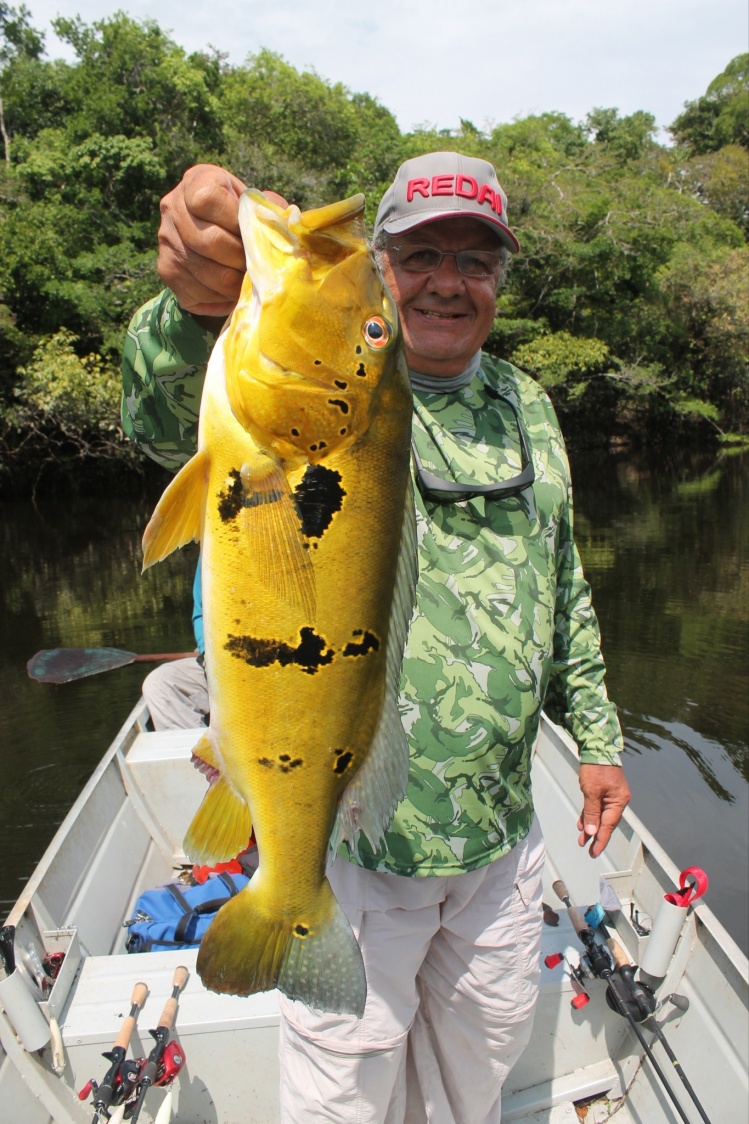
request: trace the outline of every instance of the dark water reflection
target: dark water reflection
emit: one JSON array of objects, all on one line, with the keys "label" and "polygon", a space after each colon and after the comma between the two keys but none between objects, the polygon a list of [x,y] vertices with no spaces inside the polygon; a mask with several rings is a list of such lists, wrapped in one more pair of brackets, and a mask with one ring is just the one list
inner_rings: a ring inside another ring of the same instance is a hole
[{"label": "dark water reflection", "polygon": [[[703,865],[711,877],[708,901],[742,948],[748,949],[749,755],[749,510],[749,456],[623,456],[573,455],[577,534],[602,627],[610,693],[619,706],[627,744],[627,770],[634,793],[634,809],[680,866]],[[34,507],[29,504],[0,503],[0,749],[1,915],[11,904],[136,697],[145,669],[136,665],[60,687],[33,684],[25,674],[25,662],[36,650],[61,646],[113,646],[137,652],[184,650],[191,647],[190,592],[196,553],[191,548],[140,576],[140,536],[152,502],[113,499]]]},{"label": "dark water reflection", "polygon": [[627,750],[626,766],[634,794],[634,809],[680,866],[703,865],[710,877],[709,903],[743,949],[749,950],[749,910],[747,906],[749,818],[749,456],[647,455],[573,457],[577,535],[601,624],[610,693],[619,706]]}]

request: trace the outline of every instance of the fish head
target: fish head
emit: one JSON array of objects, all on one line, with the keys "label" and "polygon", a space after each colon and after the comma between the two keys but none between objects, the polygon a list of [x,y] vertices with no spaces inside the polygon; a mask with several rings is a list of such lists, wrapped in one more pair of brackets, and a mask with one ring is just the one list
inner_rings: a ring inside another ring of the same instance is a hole
[{"label": "fish head", "polygon": [[259,447],[286,460],[315,462],[357,440],[368,429],[380,392],[402,362],[397,309],[368,248],[364,228],[364,195],[303,212],[294,205],[284,209],[251,189],[240,198],[239,217],[247,264],[247,278],[224,340],[227,396],[235,415]]}]

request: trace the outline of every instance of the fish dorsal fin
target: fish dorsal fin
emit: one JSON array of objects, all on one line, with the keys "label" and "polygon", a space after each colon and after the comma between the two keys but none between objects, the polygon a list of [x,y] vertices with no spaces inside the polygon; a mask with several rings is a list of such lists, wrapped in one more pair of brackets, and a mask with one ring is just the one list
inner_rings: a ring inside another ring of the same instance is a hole
[{"label": "fish dorsal fin", "polygon": [[382,842],[397,805],[405,794],[408,780],[409,749],[398,705],[402,659],[413,612],[418,571],[415,508],[410,482],[406,496],[397,573],[390,618],[386,657],[386,683],[385,696],[378,726],[370,751],[358,773],[342,795],[331,839],[331,847],[335,851],[344,839],[355,850],[360,830],[366,835],[373,850],[377,850]]}]

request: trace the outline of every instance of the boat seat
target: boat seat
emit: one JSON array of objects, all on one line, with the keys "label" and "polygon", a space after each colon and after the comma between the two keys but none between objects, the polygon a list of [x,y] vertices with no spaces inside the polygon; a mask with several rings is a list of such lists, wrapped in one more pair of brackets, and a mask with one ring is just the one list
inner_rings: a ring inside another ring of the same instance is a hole
[{"label": "boat seat", "polygon": [[205,731],[201,728],[192,730],[146,731],[138,734],[126,755],[126,763],[142,800],[141,814],[145,813],[156,840],[161,836],[173,857],[174,865],[178,866],[187,862],[183,847],[184,835],[207,790],[206,779],[191,764],[192,749]]}]

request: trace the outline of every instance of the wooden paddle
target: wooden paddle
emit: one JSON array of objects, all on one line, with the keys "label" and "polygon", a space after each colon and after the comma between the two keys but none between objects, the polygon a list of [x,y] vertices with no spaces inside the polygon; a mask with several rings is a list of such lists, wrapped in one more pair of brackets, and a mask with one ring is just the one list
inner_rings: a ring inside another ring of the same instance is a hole
[{"label": "wooden paddle", "polygon": [[64,683],[118,668],[137,662],[160,662],[186,658],[196,655],[195,651],[190,652],[159,654],[138,654],[118,649],[102,647],[104,648],[64,648],[40,651],[30,658],[26,665],[28,676],[38,682],[47,683]]}]

